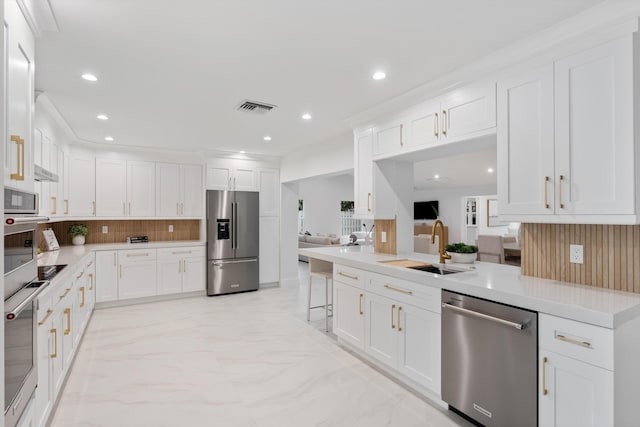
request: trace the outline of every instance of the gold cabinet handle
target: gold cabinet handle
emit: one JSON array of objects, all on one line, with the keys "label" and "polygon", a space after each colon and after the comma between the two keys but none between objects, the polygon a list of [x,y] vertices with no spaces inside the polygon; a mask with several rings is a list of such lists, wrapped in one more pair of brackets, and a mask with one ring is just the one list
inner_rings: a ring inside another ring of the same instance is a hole
[{"label": "gold cabinet handle", "polygon": [[49,331],[53,334],[54,338],[53,337],[54,346],[54,350],[52,354],[50,354],[50,358],[54,359],[55,358],[57,357],[57,329],[54,328]]},{"label": "gold cabinet handle", "polygon": [[407,290],[400,288],[395,287],[385,283],[384,288],[394,291],[409,295],[413,295],[412,291]]},{"label": "gold cabinet handle", "polygon": [[184,215],[184,203],[182,202],[180,203],[181,207],[181,215],[185,216]]},{"label": "gold cabinet handle", "polygon": [[545,176],[544,191],[544,205],[545,209],[548,209],[549,208],[548,199],[548,189],[549,177],[547,176]]},{"label": "gold cabinet handle", "polygon": [[561,334],[555,334],[555,339],[556,339],[572,344],[587,348],[592,348],[592,346],[590,342],[586,341],[582,341],[571,338]]},{"label": "gold cabinet handle", "polygon": [[44,324],[53,312],[51,309],[48,309],[45,316],[42,320],[38,322],[39,327],[40,326],[44,325]]},{"label": "gold cabinet handle", "polygon": [[400,306],[398,307],[397,316],[397,323],[398,331],[400,332],[402,331],[401,322],[401,315],[402,307]]},{"label": "gold cabinet handle", "polygon": [[176,215],[179,215],[179,203],[176,203]]},{"label": "gold cabinet handle", "polygon": [[80,304],[79,307],[81,307],[81,308],[85,306],[85,286],[79,288],[79,291],[80,289],[82,295],[82,299]]},{"label": "gold cabinet handle", "polygon": [[17,146],[17,163],[16,167],[17,169],[16,173],[10,173],[10,179],[17,181],[24,181],[25,175],[25,140],[16,135],[11,135],[10,138],[11,142],[15,142]]},{"label": "gold cabinet handle", "polygon": [[438,120],[439,116],[437,112],[434,115],[434,136],[437,138],[439,136],[438,127]]},{"label": "gold cabinet handle", "polygon": [[125,256],[130,257],[134,257],[147,256],[151,255],[148,253],[137,253],[133,254],[128,254]]},{"label": "gold cabinet handle", "polygon": [[182,273],[182,260],[179,260],[178,271],[178,273]]},{"label": "gold cabinet handle", "polygon": [[543,396],[547,396],[548,392],[546,385],[546,366],[548,362],[548,361],[547,357],[543,357],[542,366],[542,392]]},{"label": "gold cabinet handle", "polygon": [[442,127],[441,132],[443,136],[445,136],[447,135],[446,118],[446,110],[443,110],[442,113]]},{"label": "gold cabinet handle", "polygon": [[119,268],[119,277],[121,280],[122,276],[122,265],[120,265]]},{"label": "gold cabinet handle", "polygon": [[89,290],[92,291],[94,286],[94,277],[93,273],[89,273],[88,275],[90,279],[90,285]]},{"label": "gold cabinet handle", "polygon": [[559,175],[559,186],[558,184],[559,192],[559,206],[562,210],[564,207],[562,200],[562,186],[564,178],[564,176],[563,175]]},{"label": "gold cabinet handle", "polygon": [[400,144],[402,148],[403,146],[403,124],[400,124]]},{"label": "gold cabinet handle", "polygon": [[92,201],[92,215],[96,216],[96,202],[94,201]]},{"label": "gold cabinet handle", "polygon": [[339,275],[345,277],[349,278],[353,280],[358,280],[358,276],[351,275],[343,272],[338,272]]},{"label": "gold cabinet handle", "polygon": [[368,212],[370,212],[372,211],[371,207],[371,203],[372,193],[369,192],[367,198],[368,196],[367,204],[367,208]]},{"label": "gold cabinet handle", "polygon": [[391,328],[394,329],[395,329],[394,319],[395,309],[396,305],[394,303],[391,307]]},{"label": "gold cabinet handle", "polygon": [[359,298],[359,314],[361,315],[365,314],[363,312],[363,304],[364,294],[362,293],[360,293]]},{"label": "gold cabinet handle", "polygon": [[70,292],[71,288],[66,288],[65,292],[60,296],[59,295],[59,300],[60,300],[64,299],[69,292]]},{"label": "gold cabinet handle", "polygon": [[173,251],[172,253],[173,255],[188,254],[192,254],[192,251]]},{"label": "gold cabinet handle", "polygon": [[82,271],[77,277],[76,275],[76,280],[81,278],[84,274],[84,271]]},{"label": "gold cabinet handle", "polygon": [[126,215],[126,205],[124,201],[123,203],[123,215],[127,216]]},{"label": "gold cabinet handle", "polygon": [[71,331],[71,310],[70,308],[66,308],[64,311],[67,317],[67,327],[64,332],[64,335],[69,335]]},{"label": "gold cabinet handle", "polygon": [[186,260],[181,261],[183,262],[183,273],[186,273]]},{"label": "gold cabinet handle", "polygon": [[51,196],[51,197],[53,204],[53,210],[51,211],[51,215],[56,215],[57,213],[57,197],[55,196]]},{"label": "gold cabinet handle", "polygon": [[131,204],[129,201],[128,206],[129,217],[130,215],[131,217]]},{"label": "gold cabinet handle", "polygon": [[116,266],[117,264],[117,258],[116,258],[117,256],[115,252],[113,253],[114,263],[113,265]]},{"label": "gold cabinet handle", "polygon": [[64,199],[65,207],[65,209],[64,214],[67,215],[69,214],[69,199]]}]

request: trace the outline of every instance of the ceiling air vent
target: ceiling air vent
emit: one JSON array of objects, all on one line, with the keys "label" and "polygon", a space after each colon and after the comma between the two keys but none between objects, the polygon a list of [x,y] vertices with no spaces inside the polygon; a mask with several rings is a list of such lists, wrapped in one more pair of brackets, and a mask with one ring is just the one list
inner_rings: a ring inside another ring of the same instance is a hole
[{"label": "ceiling air vent", "polygon": [[236,106],[237,111],[254,113],[257,114],[265,114],[272,110],[272,109],[276,107],[275,105],[253,101],[245,100]]}]

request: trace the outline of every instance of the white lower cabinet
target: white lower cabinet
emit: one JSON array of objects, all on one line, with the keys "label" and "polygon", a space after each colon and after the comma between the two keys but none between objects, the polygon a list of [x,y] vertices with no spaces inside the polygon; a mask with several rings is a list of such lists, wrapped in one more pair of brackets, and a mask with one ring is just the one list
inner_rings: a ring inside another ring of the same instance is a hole
[{"label": "white lower cabinet", "polygon": [[118,299],[118,251],[97,251],[95,256],[96,282],[95,297],[97,303],[115,301]]},{"label": "white lower cabinet", "polygon": [[396,314],[398,307],[394,300],[367,292],[365,300],[366,301],[365,352],[380,361],[390,366],[395,366],[397,362],[398,340],[398,335],[397,322],[399,319]]},{"label": "white lower cabinet", "polygon": [[191,247],[169,248],[158,249],[157,276],[158,280],[157,287],[157,294],[169,294],[204,290],[205,276],[205,248],[202,246]]},{"label": "white lower cabinet", "polygon": [[16,427],[36,427],[39,425],[38,423],[36,411],[36,403],[32,400],[27,406],[24,411],[17,424],[16,423]]},{"label": "white lower cabinet", "polygon": [[156,275],[156,249],[138,250],[119,250],[118,295],[120,300],[125,299],[153,296],[157,294]]}]

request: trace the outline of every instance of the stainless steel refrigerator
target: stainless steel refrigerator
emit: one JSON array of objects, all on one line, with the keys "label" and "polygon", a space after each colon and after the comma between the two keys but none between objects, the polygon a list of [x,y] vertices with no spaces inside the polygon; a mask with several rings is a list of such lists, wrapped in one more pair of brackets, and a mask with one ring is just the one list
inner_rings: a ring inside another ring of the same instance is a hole
[{"label": "stainless steel refrigerator", "polygon": [[254,290],[258,290],[259,278],[259,192],[237,191],[208,190],[206,195],[207,219],[207,292],[209,296]]}]

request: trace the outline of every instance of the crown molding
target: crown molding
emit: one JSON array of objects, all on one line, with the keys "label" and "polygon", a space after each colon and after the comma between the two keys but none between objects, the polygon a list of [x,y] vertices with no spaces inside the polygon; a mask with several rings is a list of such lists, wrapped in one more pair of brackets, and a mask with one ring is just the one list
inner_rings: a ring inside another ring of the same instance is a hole
[{"label": "crown molding", "polygon": [[45,31],[59,32],[59,27],[49,0],[16,0],[17,3],[34,35],[39,38]]}]

